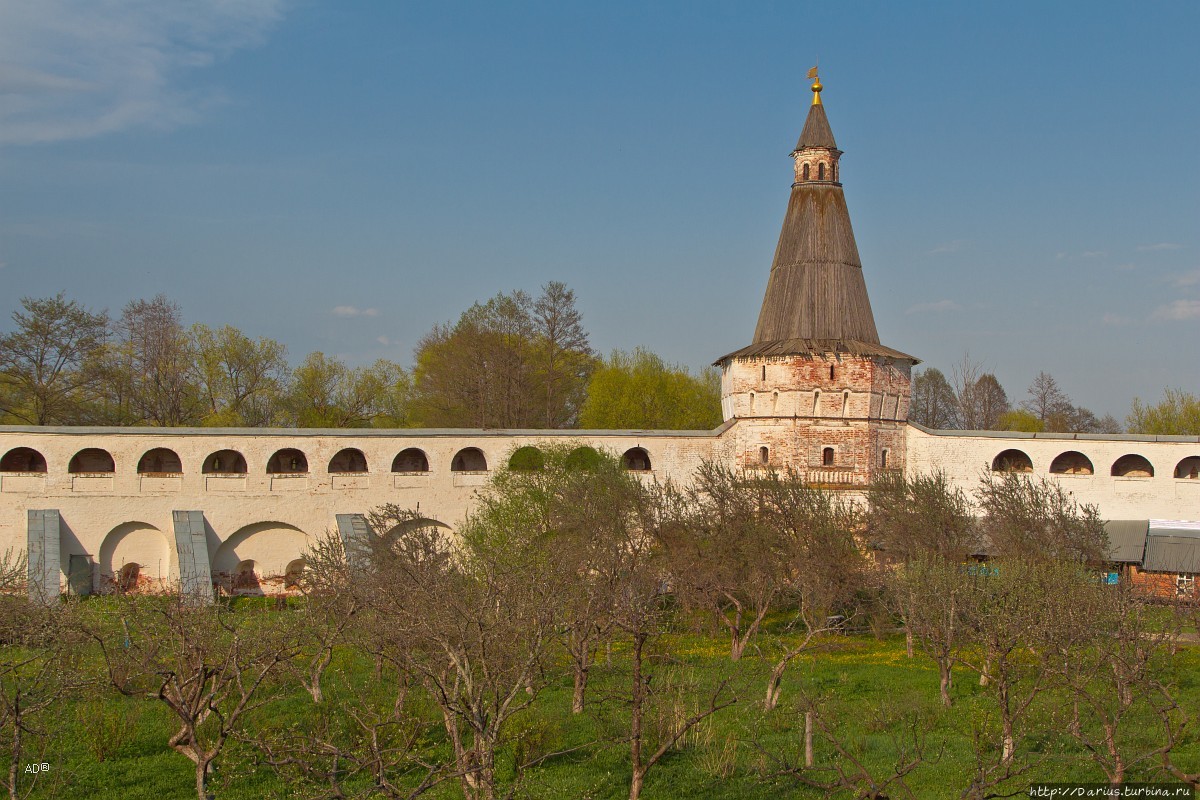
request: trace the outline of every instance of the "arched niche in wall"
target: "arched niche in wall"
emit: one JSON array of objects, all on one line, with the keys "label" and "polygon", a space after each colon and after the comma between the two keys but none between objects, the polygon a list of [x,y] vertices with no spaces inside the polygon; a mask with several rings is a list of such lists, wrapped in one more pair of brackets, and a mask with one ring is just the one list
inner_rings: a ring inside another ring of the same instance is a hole
[{"label": "arched niche in wall", "polygon": [[641,447],[634,447],[626,451],[622,456],[622,464],[624,468],[630,471],[652,471],[652,465],[650,457],[647,451]]},{"label": "arched niche in wall", "polygon": [[344,448],[334,455],[328,466],[328,472],[332,474],[360,474],[369,472],[367,460],[362,451],[356,448]]},{"label": "arched niche in wall", "polygon": [[0,472],[29,473],[47,473],[47,463],[45,458],[39,451],[26,447],[18,447],[8,451],[0,460]]},{"label": "arched niche in wall", "polygon": [[429,462],[425,452],[418,448],[406,448],[396,455],[392,462],[391,471],[395,473],[416,473],[429,471]]},{"label": "arched niche in wall", "polygon": [[163,591],[170,576],[172,550],[165,534],[156,526],[140,521],[130,521],[113,528],[102,540],[98,553],[97,566],[99,571],[100,589],[104,591],[132,591],[143,589],[150,591]]},{"label": "arched niche in wall", "polygon": [[1094,469],[1092,461],[1083,453],[1076,451],[1068,451],[1057,455],[1052,462],[1049,470],[1051,474],[1080,475],[1094,475]]},{"label": "arched niche in wall", "polygon": [[108,451],[98,448],[85,448],[75,454],[69,462],[68,471],[73,474],[90,473],[115,473],[115,464],[112,456]]},{"label": "arched niche in wall", "polygon": [[1200,456],[1191,456],[1183,459],[1177,464],[1174,473],[1174,477],[1178,479],[1200,479]]},{"label": "arched niche in wall", "polygon": [[202,473],[209,474],[243,475],[248,472],[246,459],[239,451],[227,449],[215,452],[206,457],[202,466]]},{"label": "arched niche in wall", "polygon": [[998,454],[993,460],[991,468],[995,472],[1008,472],[1029,473],[1033,471],[1032,459],[1023,451],[1018,449],[1007,449]]},{"label": "arched niche in wall", "polygon": [[1126,454],[1115,461],[1111,469],[1111,475],[1115,477],[1136,477],[1147,478],[1155,476],[1152,464],[1144,457],[1139,454]]},{"label": "arched niche in wall", "polygon": [[479,448],[469,447],[461,450],[453,457],[450,470],[458,472],[483,472],[488,470],[486,457]]},{"label": "arched niche in wall", "polygon": [[305,454],[300,450],[293,448],[284,448],[274,453],[268,461],[267,474],[304,474],[308,472],[308,463]]},{"label": "arched niche in wall", "polygon": [[137,468],[138,474],[164,474],[177,475],[183,472],[181,459],[173,450],[165,448],[155,448],[146,452],[139,461]]},{"label": "arched niche in wall", "polygon": [[285,569],[285,588],[292,589],[299,588],[307,565],[305,558],[298,558],[288,563]]},{"label": "arched niche in wall", "polygon": [[302,530],[285,522],[265,521],[245,526],[227,538],[217,549],[212,558],[212,571],[215,579],[224,585],[230,586],[245,563],[249,562],[253,564],[257,581],[261,584],[273,580],[280,589],[286,577],[288,565],[302,558],[308,545],[308,537]]}]

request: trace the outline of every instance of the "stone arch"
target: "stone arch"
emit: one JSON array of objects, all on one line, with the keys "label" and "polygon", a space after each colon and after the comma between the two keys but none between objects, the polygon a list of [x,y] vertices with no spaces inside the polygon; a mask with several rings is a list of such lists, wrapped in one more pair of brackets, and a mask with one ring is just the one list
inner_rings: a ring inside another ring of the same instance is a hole
[{"label": "stone arch", "polygon": [[18,447],[10,450],[0,459],[0,472],[35,473],[44,473],[48,471],[46,459],[39,451],[26,447]]},{"label": "stone arch", "polygon": [[[301,558],[308,544],[308,535],[296,526],[276,521],[265,521],[244,526],[229,537],[218,547],[213,557],[212,568],[214,579],[223,585],[236,591],[262,594],[283,591],[288,565]],[[257,586],[241,591],[232,585],[247,561],[253,565]]]},{"label": "stone arch", "polygon": [[285,569],[284,578],[285,589],[298,589],[307,565],[305,558],[301,557],[288,563]]},{"label": "stone arch", "polygon": [[1110,474],[1115,477],[1154,477],[1154,469],[1151,463],[1144,457],[1139,454],[1126,454],[1113,463]]},{"label": "stone arch", "polygon": [[398,537],[409,531],[425,528],[430,528],[435,530],[446,544],[454,543],[454,532],[450,526],[436,519],[425,517],[421,517],[402,521],[383,532],[382,538],[390,547]]},{"label": "stone arch", "polygon": [[181,459],[176,452],[167,448],[155,448],[146,452],[139,461],[137,468],[138,474],[181,474],[183,470]]},{"label": "stone arch", "polygon": [[483,472],[488,470],[486,458],[480,449],[473,447],[461,449],[453,458],[451,464],[451,470],[461,472]]},{"label": "stone arch", "polygon": [[599,451],[592,447],[588,446],[580,446],[570,451],[564,460],[564,467],[568,469],[594,469],[602,463],[604,458]]},{"label": "stone arch", "polygon": [[425,452],[418,448],[407,448],[395,456],[391,468],[392,473],[402,473],[425,472],[430,471],[428,458]]},{"label": "stone arch", "polygon": [[622,456],[622,464],[625,469],[631,471],[652,471],[652,463],[648,453],[643,447],[634,447],[626,451]]},{"label": "stone arch", "polygon": [[303,452],[295,448],[284,448],[275,452],[268,461],[267,468],[267,474],[304,474],[309,472],[307,458]]},{"label": "stone arch", "polygon": [[[130,521],[113,528],[103,539],[99,551],[98,564],[100,587],[101,591],[113,591],[160,590],[165,588],[171,574],[172,552],[168,538],[159,528],[146,522]],[[136,565],[136,571],[129,568]]]},{"label": "stone arch", "polygon": [[1196,479],[1200,478],[1200,456],[1192,456],[1182,459],[1177,465],[1174,472],[1174,477],[1178,479]]},{"label": "stone arch", "polygon": [[535,471],[544,469],[545,463],[545,457],[541,450],[531,444],[515,449],[509,459],[508,466],[511,471]]},{"label": "stone arch", "polygon": [[1083,453],[1076,451],[1068,451],[1058,455],[1052,462],[1049,471],[1053,474],[1082,475],[1094,475],[1094,469],[1092,461]]},{"label": "stone arch", "polygon": [[86,448],[76,453],[69,461],[68,472],[73,474],[84,473],[115,473],[115,463],[111,454],[106,450],[99,448]]},{"label": "stone arch", "polygon": [[246,460],[242,454],[235,450],[225,449],[213,453],[206,457],[202,465],[202,474],[235,474],[242,475],[247,474],[248,470]]},{"label": "stone arch", "polygon": [[991,468],[995,472],[1010,472],[1029,473],[1033,471],[1032,459],[1023,451],[1018,449],[1007,449],[998,454],[993,460]]},{"label": "stone arch", "polygon": [[327,471],[332,474],[360,474],[368,472],[368,465],[366,457],[360,449],[354,448],[344,448],[334,455],[329,463]]}]

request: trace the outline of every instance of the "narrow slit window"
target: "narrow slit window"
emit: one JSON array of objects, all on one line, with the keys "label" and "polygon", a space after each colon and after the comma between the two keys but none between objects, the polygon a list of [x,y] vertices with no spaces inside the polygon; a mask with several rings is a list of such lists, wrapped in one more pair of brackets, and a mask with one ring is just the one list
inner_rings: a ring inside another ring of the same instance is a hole
[{"label": "narrow slit window", "polygon": [[825,164],[821,162],[818,166],[818,180],[825,180]]},{"label": "narrow slit window", "polygon": [[848,412],[848,406],[850,395],[851,394],[847,391],[843,393],[842,411],[841,415],[843,417],[847,416]]},{"label": "narrow slit window", "polygon": [[769,450],[767,446],[761,446],[759,449],[759,454],[760,462],[765,465],[769,463]]},{"label": "narrow slit window", "polygon": [[819,416],[820,392],[818,389],[817,391],[814,391],[813,399],[812,414],[814,416]]},{"label": "narrow slit window", "polygon": [[810,166],[807,162],[803,164],[802,175],[804,180],[809,180],[810,176]]},{"label": "narrow slit window", "polygon": [[830,467],[834,466],[834,449],[831,447],[825,447],[822,452],[822,465],[825,467]]}]

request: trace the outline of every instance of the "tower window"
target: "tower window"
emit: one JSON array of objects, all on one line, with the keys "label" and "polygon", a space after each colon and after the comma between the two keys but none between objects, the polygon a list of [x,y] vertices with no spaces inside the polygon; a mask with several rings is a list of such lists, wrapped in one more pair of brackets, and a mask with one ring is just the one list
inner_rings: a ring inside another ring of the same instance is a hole
[{"label": "tower window", "polygon": [[841,414],[844,418],[848,413],[848,404],[850,396],[849,390],[843,393],[842,414]]},{"label": "tower window", "polygon": [[754,413],[755,409],[755,393],[751,392],[749,395],[749,401],[750,413]]},{"label": "tower window", "polygon": [[830,380],[834,380],[835,376],[835,367],[831,364],[829,368],[829,376]]},{"label": "tower window", "polygon": [[765,465],[769,463],[769,450],[767,446],[761,446],[759,449],[759,454],[760,462]]},{"label": "tower window", "polygon": [[819,416],[820,390],[814,391],[813,399],[812,416]]},{"label": "tower window", "polygon": [[821,162],[818,166],[818,180],[825,180],[825,164]]},{"label": "tower window", "polygon": [[831,447],[825,447],[822,452],[822,465],[826,467],[830,467],[834,466],[834,449]]},{"label": "tower window", "polygon": [[886,448],[881,451],[880,463],[881,469],[888,469],[888,460],[889,452]]},{"label": "tower window", "polygon": [[761,369],[761,380],[765,382],[766,380],[766,368],[764,364]]},{"label": "tower window", "polygon": [[809,180],[810,176],[810,166],[807,162],[803,164],[802,175],[804,180]]}]

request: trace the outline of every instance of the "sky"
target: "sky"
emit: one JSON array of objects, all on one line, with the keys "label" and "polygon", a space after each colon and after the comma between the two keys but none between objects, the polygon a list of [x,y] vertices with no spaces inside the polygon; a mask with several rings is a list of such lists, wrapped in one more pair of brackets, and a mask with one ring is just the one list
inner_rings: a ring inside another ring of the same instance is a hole
[{"label": "sky", "polygon": [[562,280],[575,291],[594,347],[600,352],[644,346],[694,370],[750,342],[792,181],[790,156],[812,97],[804,73],[819,61],[828,117],[842,151],[842,178],[882,342],[947,372],[966,356],[994,372],[1017,403],[1038,371],[1048,371],[1077,404],[1124,419],[1134,396],[1156,401],[1166,386],[1200,392],[1200,58],[1200,2],[1029,2],[362,2],[358,0],[0,0],[0,331],[22,298],[57,294],[115,314],[130,300],[164,294],[181,305],[186,321],[232,326],[284,342],[294,363],[316,349],[358,365],[384,357],[410,366],[414,345],[431,327],[496,294]]}]

